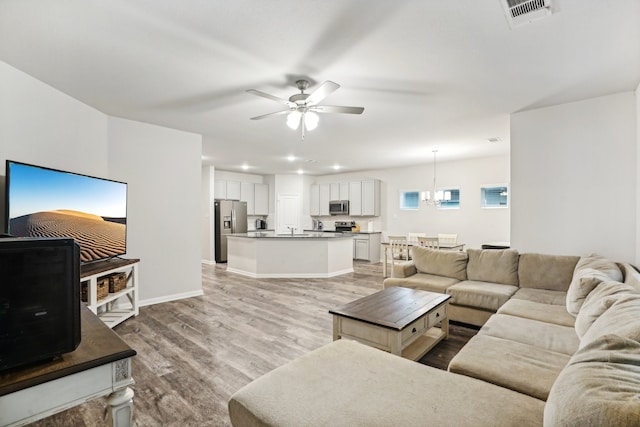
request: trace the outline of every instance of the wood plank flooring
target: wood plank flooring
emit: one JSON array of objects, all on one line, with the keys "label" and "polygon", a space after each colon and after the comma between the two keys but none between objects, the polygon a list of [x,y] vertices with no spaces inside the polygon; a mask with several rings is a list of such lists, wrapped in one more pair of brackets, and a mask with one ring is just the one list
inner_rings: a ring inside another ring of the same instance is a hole
[{"label": "wood plank flooring", "polygon": [[[202,267],[204,296],[142,307],[139,316],[128,320],[114,329],[138,354],[133,360],[132,367],[134,379],[134,424],[140,426],[230,426],[226,403],[232,394],[247,383],[279,366],[332,340],[332,319],[327,310],[382,289],[382,265],[355,261],[355,272],[328,279],[254,279],[228,273],[224,264]],[[31,426],[103,426],[106,418],[104,399],[97,399],[35,423]],[[442,342],[422,359],[421,363],[445,369],[449,361],[476,331],[463,325],[453,324],[449,340]]]}]

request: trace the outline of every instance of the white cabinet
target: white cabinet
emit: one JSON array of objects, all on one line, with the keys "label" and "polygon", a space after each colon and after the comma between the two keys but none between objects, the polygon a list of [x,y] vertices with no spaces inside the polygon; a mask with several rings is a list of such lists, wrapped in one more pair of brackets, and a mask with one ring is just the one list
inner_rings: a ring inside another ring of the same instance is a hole
[{"label": "white cabinet", "polygon": [[362,182],[362,216],[380,216],[380,180],[369,180]]},{"label": "white cabinet", "polygon": [[350,216],[362,216],[362,183],[359,181],[349,182],[349,202],[350,200],[349,212]]},{"label": "white cabinet", "polygon": [[339,184],[339,200],[349,200],[349,193],[350,195],[349,188],[349,183],[347,182],[342,182],[340,183]]},{"label": "white cabinet", "polygon": [[227,197],[226,182],[227,184],[226,180],[215,179],[214,190],[214,198],[217,199],[226,199]]},{"label": "white cabinet", "polygon": [[241,183],[242,182],[238,181],[227,180],[226,183],[226,198],[232,200],[240,200],[241,198]]},{"label": "white cabinet", "polygon": [[268,184],[255,184],[255,190],[254,188],[255,196],[255,215],[269,215],[269,188]]},{"label": "white cabinet", "polygon": [[230,180],[216,179],[214,186],[214,199],[220,199],[241,200],[241,181]]},{"label": "white cabinet", "polygon": [[[128,318],[139,314],[138,299],[138,275],[139,259],[128,259],[114,258],[109,260],[92,263],[82,266],[80,276],[81,288],[85,288],[84,294],[88,308],[95,314],[108,326],[112,328]],[[123,273],[126,277],[126,287],[115,292],[106,292],[104,281],[109,275]],[[100,292],[98,292],[98,284],[100,280]]]},{"label": "white cabinet", "polygon": [[332,201],[337,200],[341,200],[340,197],[340,184],[338,183],[331,183],[330,186],[330,199],[328,199]]},{"label": "white cabinet", "polygon": [[247,202],[247,215],[255,215],[255,184],[248,182],[241,182],[241,194],[240,200]]},{"label": "white cabinet", "polygon": [[329,214],[330,189],[330,184],[319,184],[319,216],[328,216]]},{"label": "white cabinet", "polygon": [[381,233],[353,233],[354,253],[353,257],[357,260],[363,260],[371,262],[380,262]]},{"label": "white cabinet", "polygon": [[319,188],[319,184],[312,184],[310,187],[310,202],[309,211],[311,216],[316,216],[320,215],[319,207],[320,203],[319,199],[320,197]]}]

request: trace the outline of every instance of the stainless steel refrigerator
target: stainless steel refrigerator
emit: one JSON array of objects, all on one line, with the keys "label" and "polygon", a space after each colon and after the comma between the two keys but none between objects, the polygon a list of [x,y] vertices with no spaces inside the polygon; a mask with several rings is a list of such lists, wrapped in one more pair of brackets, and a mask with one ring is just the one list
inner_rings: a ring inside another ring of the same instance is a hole
[{"label": "stainless steel refrigerator", "polygon": [[215,220],[215,230],[214,234],[215,240],[215,262],[227,262],[227,237],[232,234],[247,232],[247,203],[235,200],[214,200]]}]

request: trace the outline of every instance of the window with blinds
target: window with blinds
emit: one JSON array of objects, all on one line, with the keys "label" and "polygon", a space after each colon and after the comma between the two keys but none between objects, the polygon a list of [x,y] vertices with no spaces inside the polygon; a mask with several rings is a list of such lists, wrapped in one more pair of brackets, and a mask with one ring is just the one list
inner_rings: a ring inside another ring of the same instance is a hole
[{"label": "window with blinds", "polygon": [[504,186],[487,186],[481,187],[481,208],[508,208],[508,188],[505,184]]},{"label": "window with blinds", "polygon": [[400,210],[417,210],[419,207],[420,198],[419,195],[419,191],[410,191],[400,191]]},{"label": "window with blinds", "polygon": [[444,196],[438,208],[439,209],[460,209],[460,188],[439,188],[437,192],[441,192]]}]

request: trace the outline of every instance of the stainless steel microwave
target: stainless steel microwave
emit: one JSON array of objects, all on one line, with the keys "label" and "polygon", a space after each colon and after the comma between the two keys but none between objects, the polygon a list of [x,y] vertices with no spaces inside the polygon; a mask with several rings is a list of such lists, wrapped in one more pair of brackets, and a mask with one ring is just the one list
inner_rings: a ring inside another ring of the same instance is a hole
[{"label": "stainless steel microwave", "polygon": [[330,215],[348,215],[349,213],[349,201],[347,200],[338,200],[336,201],[330,201],[329,204],[329,211]]}]

